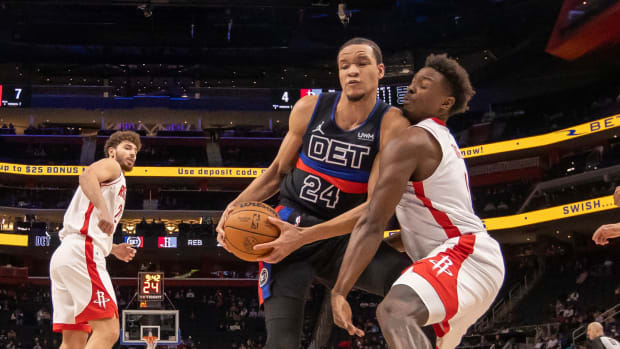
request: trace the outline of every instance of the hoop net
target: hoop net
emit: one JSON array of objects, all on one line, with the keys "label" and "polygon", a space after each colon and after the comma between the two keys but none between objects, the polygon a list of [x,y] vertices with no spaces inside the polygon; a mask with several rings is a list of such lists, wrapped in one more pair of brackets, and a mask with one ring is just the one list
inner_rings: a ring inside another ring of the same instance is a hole
[{"label": "hoop net", "polygon": [[146,336],[142,338],[146,343],[146,349],[155,349],[157,346],[157,337],[153,336]]}]

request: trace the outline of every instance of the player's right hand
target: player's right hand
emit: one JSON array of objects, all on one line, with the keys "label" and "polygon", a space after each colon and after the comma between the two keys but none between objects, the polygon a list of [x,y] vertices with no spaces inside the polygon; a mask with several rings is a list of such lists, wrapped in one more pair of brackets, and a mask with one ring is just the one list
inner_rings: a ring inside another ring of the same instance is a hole
[{"label": "player's right hand", "polygon": [[334,324],[342,328],[348,332],[350,336],[357,335],[358,337],[362,337],[365,335],[362,330],[353,325],[352,318],[352,311],[350,306],[346,299],[343,295],[336,293],[332,289],[331,298],[332,312]]},{"label": "player's right hand", "polygon": [[614,193],[614,201],[615,205],[620,207],[620,186],[617,186]]},{"label": "player's right hand", "polygon": [[114,232],[114,225],[112,217],[107,211],[99,211],[98,216],[98,226],[104,233],[108,235],[112,235]]},{"label": "player's right hand", "polygon": [[236,207],[235,203],[230,203],[226,208],[222,214],[216,228],[217,236],[217,242],[225,249],[229,252],[231,252],[229,248],[227,246],[225,242],[225,233],[224,229],[225,223],[229,215]]}]

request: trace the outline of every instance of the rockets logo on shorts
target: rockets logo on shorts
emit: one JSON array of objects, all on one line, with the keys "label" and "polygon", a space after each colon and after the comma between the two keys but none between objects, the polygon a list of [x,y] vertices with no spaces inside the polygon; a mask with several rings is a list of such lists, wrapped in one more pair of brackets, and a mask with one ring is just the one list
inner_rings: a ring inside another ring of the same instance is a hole
[{"label": "rockets logo on shorts", "polygon": [[438,276],[443,273],[444,273],[450,276],[453,276],[452,272],[448,268],[453,265],[453,263],[450,259],[449,256],[443,256],[439,261],[435,260],[428,260],[435,266],[431,269],[434,270],[439,269],[437,272],[436,276]]},{"label": "rockets logo on shorts", "polygon": [[97,299],[93,301],[93,303],[98,305],[101,308],[105,309],[106,307],[106,303],[110,301],[110,299],[105,297],[105,293],[101,291],[96,291]]}]

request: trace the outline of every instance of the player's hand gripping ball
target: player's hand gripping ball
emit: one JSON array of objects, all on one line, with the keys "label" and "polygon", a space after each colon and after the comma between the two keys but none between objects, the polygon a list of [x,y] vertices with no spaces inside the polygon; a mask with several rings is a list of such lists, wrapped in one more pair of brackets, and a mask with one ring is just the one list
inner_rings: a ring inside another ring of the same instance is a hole
[{"label": "player's hand gripping ball", "polygon": [[231,212],[226,220],[224,228],[225,234],[225,243],[233,254],[240,259],[251,262],[264,255],[270,253],[272,249],[258,250],[253,250],[254,245],[270,242],[278,238],[280,234],[279,228],[269,222],[268,216],[278,217],[277,212],[268,205],[261,202],[246,202],[240,204]]}]

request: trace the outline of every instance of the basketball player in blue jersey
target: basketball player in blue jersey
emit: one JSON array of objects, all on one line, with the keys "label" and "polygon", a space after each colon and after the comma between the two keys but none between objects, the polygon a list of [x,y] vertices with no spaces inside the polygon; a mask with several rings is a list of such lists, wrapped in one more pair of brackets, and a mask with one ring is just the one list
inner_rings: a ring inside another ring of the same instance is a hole
[{"label": "basketball player in blue jersey", "polygon": [[[217,225],[218,241],[226,249],[224,226],[228,214],[239,203],[249,201],[263,201],[280,192],[280,205],[276,208],[282,220],[271,220],[281,231],[280,237],[271,243],[256,246],[255,249],[274,248],[273,252],[264,257],[260,266],[259,295],[264,302],[267,333],[266,349],[290,349],[299,347],[303,321],[305,298],[315,277],[330,288],[334,284],[351,231],[366,206],[367,199],[372,193],[378,166],[375,160],[390,139],[410,125],[397,108],[392,108],[377,98],[378,81],[384,74],[381,51],[375,43],[367,39],[355,38],[345,43],[339,50],[337,59],[342,92],[305,97],[296,103],[289,117],[289,131],[283,140],[277,156],[267,170],[250,184],[226,209]],[[375,257],[356,284],[358,288],[377,295],[384,295],[403,269],[409,264],[408,259],[384,242]]]}]

